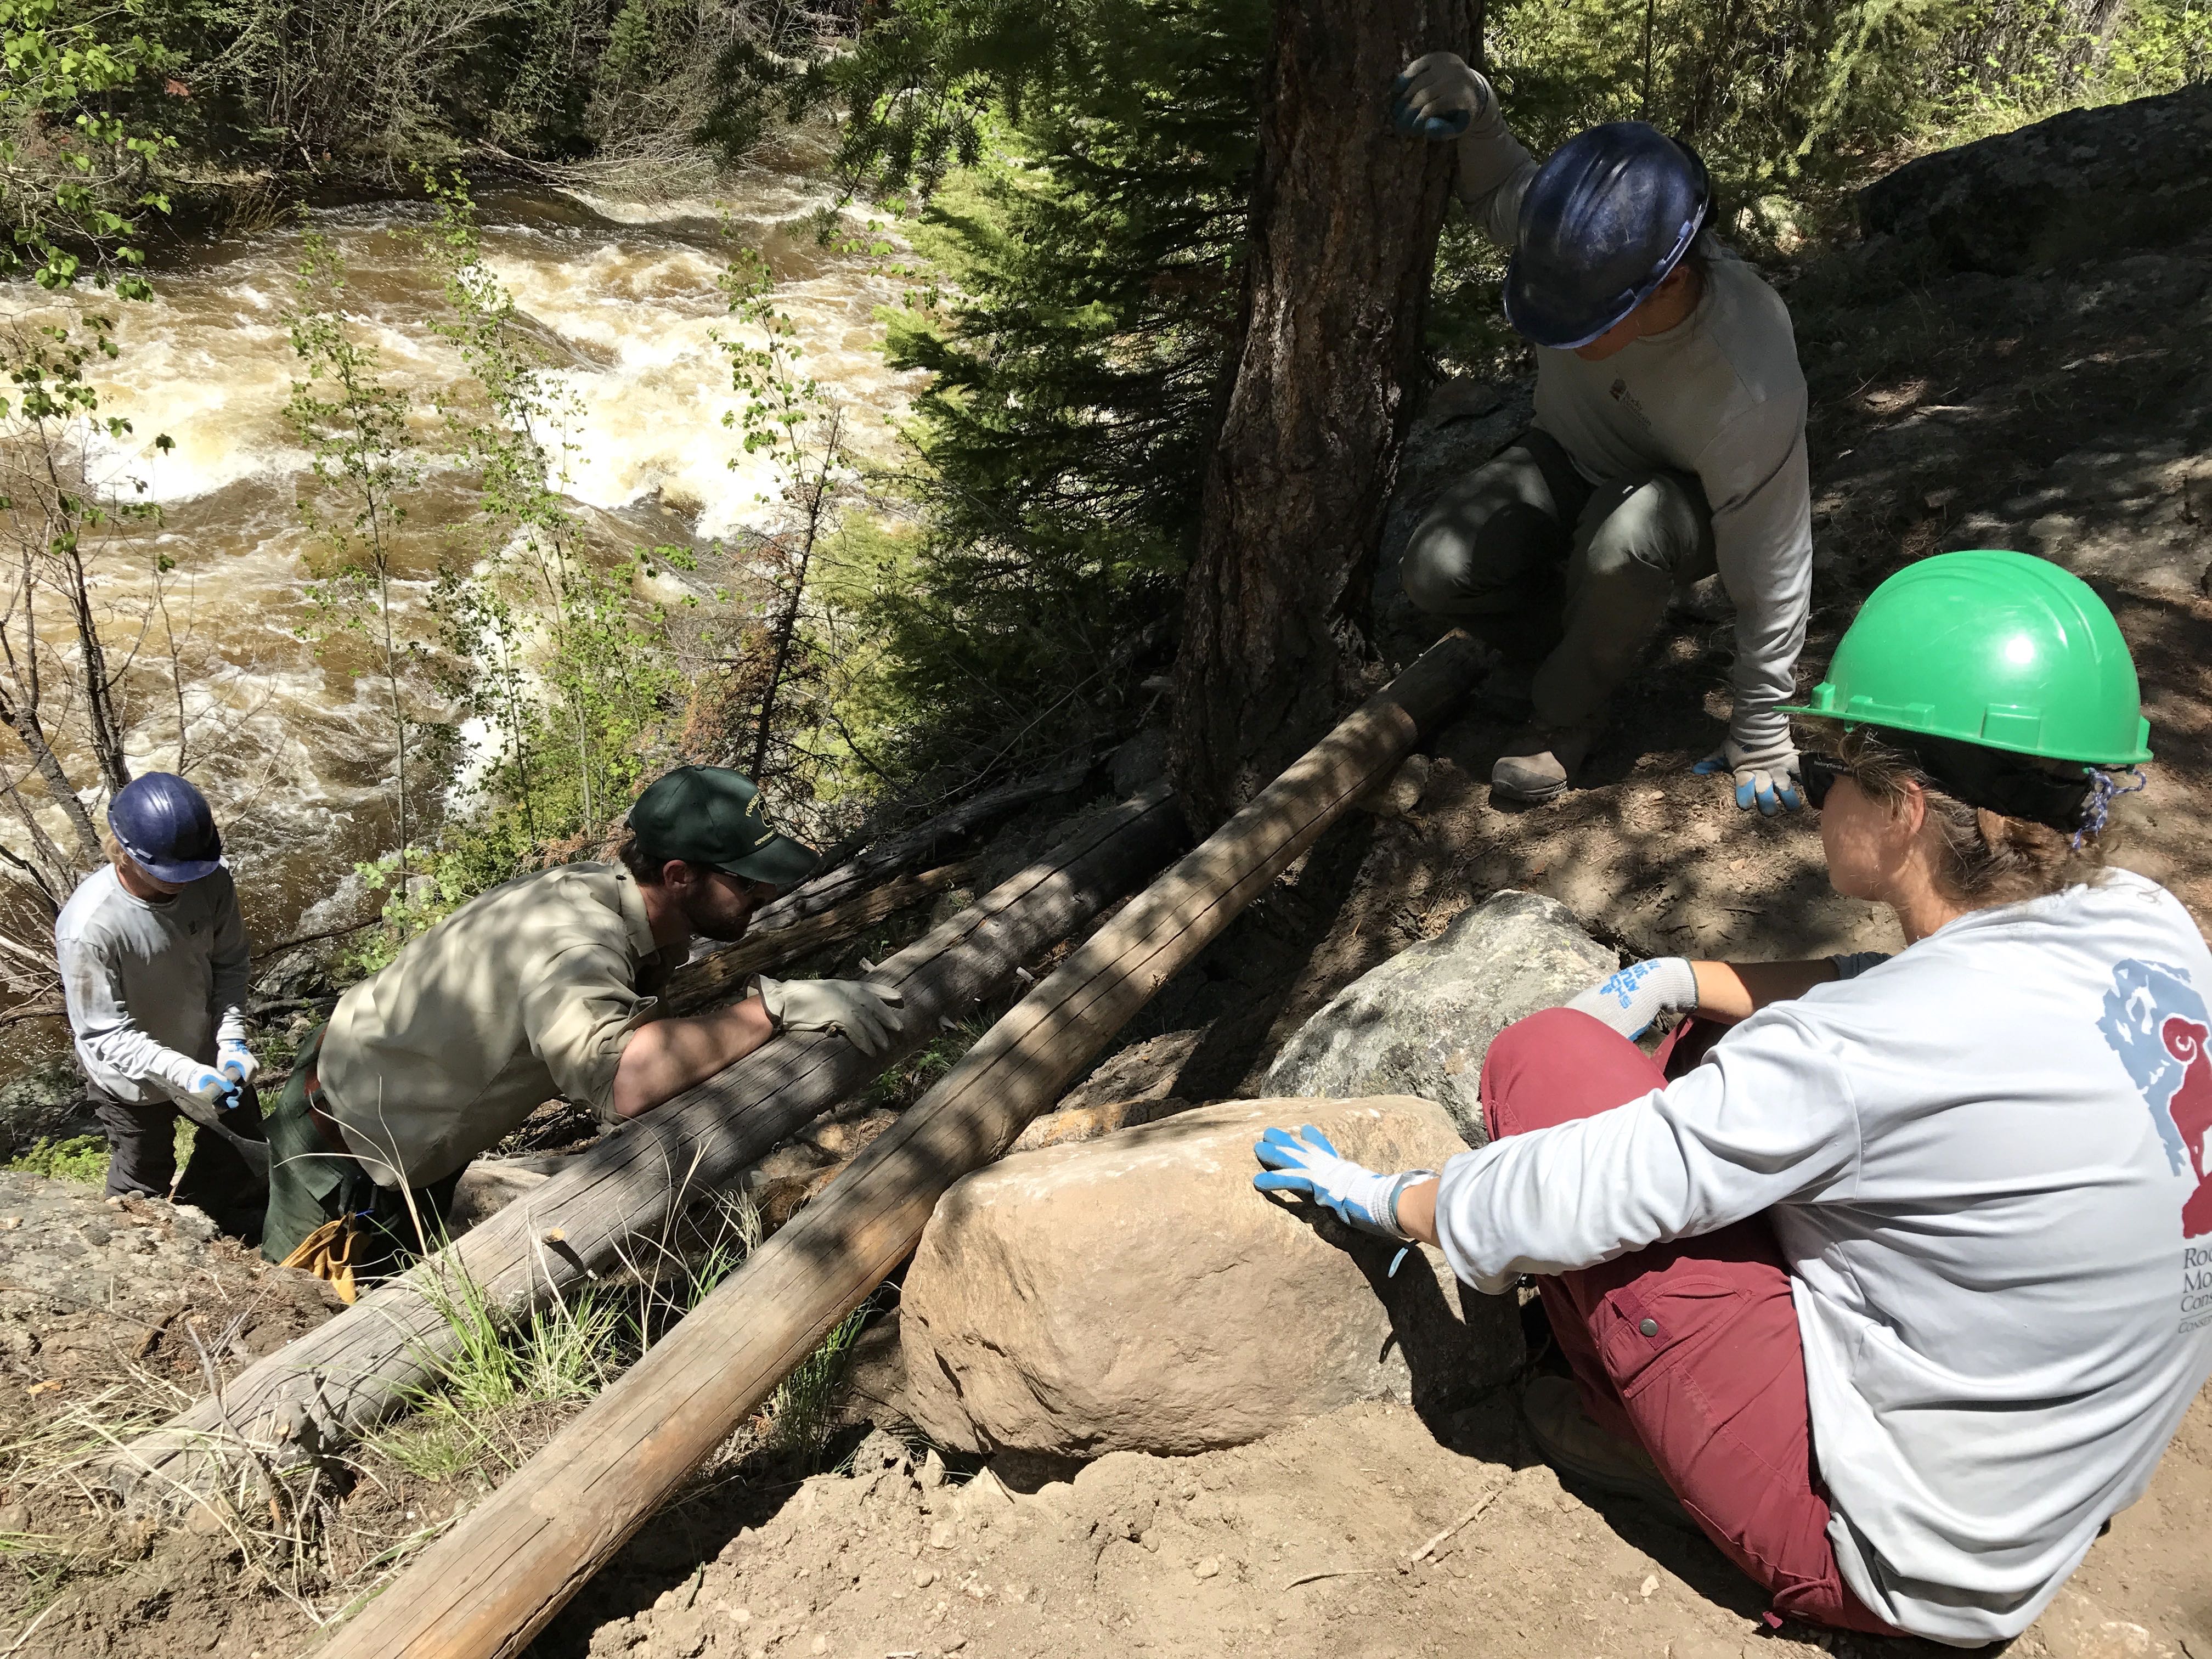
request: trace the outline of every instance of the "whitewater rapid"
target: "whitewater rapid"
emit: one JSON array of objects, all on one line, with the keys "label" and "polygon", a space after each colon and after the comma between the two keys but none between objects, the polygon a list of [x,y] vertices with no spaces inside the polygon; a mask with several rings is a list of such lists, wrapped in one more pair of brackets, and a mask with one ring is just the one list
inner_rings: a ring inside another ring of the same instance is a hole
[{"label": "whitewater rapid", "polygon": [[[373,350],[385,383],[406,393],[428,465],[398,552],[400,611],[417,638],[434,633],[434,577],[458,556],[465,480],[434,453],[442,438],[434,407],[465,374],[457,349],[436,331],[445,314],[438,275],[415,240],[433,218],[424,205],[396,203],[318,210],[299,223],[214,241],[155,273],[153,301],[115,307],[119,356],[98,378],[105,409],[131,423],[92,464],[112,483],[135,480],[161,509],[161,524],[126,532],[102,552],[101,598],[121,611],[149,616],[157,567],[167,607],[125,696],[133,768],[173,768],[179,760],[178,700],[157,668],[173,639],[185,685],[182,763],[214,800],[256,931],[264,939],[342,920],[361,907],[352,865],[382,850],[390,833],[389,719],[364,644],[331,633],[306,595],[320,553],[296,506],[309,461],[284,414],[301,368],[286,319],[309,229],[331,240],[349,267],[340,309],[356,343]],[[763,173],[733,183],[726,199],[635,203],[560,193],[485,193],[478,202],[483,258],[553,362],[550,377],[575,408],[566,492],[606,549],[675,540],[702,550],[764,518],[779,481],[723,422],[741,404],[714,334],[744,338],[715,283],[738,244],[765,253],[804,354],[800,367],[848,410],[848,438],[884,458],[915,382],[884,366],[878,308],[897,302],[904,284],[873,256],[823,250],[813,226],[826,198],[804,177]],[[414,696],[434,710],[440,693],[428,668],[415,671]],[[0,822],[0,840],[13,845],[20,828]]]}]

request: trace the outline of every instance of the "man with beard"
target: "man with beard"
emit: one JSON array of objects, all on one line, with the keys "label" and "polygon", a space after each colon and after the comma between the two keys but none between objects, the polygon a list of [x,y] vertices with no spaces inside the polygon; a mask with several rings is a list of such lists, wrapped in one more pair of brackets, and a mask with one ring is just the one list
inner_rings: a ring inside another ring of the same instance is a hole
[{"label": "man with beard", "polygon": [[271,1260],[313,1268],[349,1291],[351,1279],[390,1272],[396,1255],[433,1249],[462,1170],[554,1095],[591,1108],[608,1124],[639,1115],[726,1067],[784,1030],[835,1030],[872,1054],[890,1047],[899,1026],[900,994],[862,981],[761,981],[755,995],[698,1017],[654,1018],[658,992],[697,937],[730,942],[742,936],[757,908],[812,869],[814,855],[771,827],[754,783],[728,769],[684,766],[655,781],[634,804],[618,863],[576,862],[520,878],[477,896],[407,945],[389,965],[342,995],[327,1024],[308,1038],[269,1126],[273,1168],[263,1252]]}]

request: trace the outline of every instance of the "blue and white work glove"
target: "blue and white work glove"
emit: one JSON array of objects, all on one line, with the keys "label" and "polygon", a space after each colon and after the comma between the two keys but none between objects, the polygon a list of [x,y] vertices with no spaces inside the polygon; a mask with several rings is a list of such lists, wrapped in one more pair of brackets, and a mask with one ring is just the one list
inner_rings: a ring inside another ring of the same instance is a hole
[{"label": "blue and white work glove", "polygon": [[1411,1237],[1397,1223],[1397,1200],[1407,1186],[1437,1176],[1435,1170],[1419,1170],[1388,1174],[1376,1173],[1341,1157],[1318,1128],[1310,1124],[1295,1133],[1270,1127],[1254,1147],[1263,1170],[1253,1182],[1261,1192],[1283,1192],[1312,1200],[1356,1229],[1403,1243]]},{"label": "blue and white work glove", "polygon": [[1631,1041],[1643,1035],[1662,1013],[1694,1010],[1698,1000],[1696,975],[1689,959],[1667,957],[1638,963],[1624,968],[1574,998],[1565,1006],[1597,1018]]},{"label": "blue and white work glove", "polygon": [[1401,71],[1394,84],[1391,115],[1395,129],[1406,136],[1437,141],[1456,139],[1495,108],[1495,94],[1486,78],[1454,53],[1437,51],[1416,58]]},{"label": "blue and white work glove", "polygon": [[1764,817],[1799,811],[1803,804],[1797,751],[1786,737],[1777,745],[1756,751],[1745,750],[1731,736],[1720,750],[1696,764],[1692,772],[1702,776],[1729,775],[1733,778],[1736,805],[1747,811],[1755,807]]},{"label": "blue and white work glove", "polygon": [[194,1073],[186,1089],[187,1094],[203,1103],[222,1110],[229,1109],[238,1105],[240,1100],[240,1085],[223,1073],[202,1067]]},{"label": "blue and white work glove", "polygon": [[252,1082],[259,1068],[258,1060],[246,1043],[239,1038],[224,1039],[218,1044],[217,1069],[241,1087]]}]

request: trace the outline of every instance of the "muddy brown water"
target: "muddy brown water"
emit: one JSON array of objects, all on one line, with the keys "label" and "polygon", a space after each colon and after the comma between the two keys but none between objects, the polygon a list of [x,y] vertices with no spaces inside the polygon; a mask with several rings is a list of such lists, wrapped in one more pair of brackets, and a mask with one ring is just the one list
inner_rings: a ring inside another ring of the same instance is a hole
[{"label": "muddy brown water", "polygon": [[[433,406],[466,375],[456,348],[435,327],[447,315],[438,277],[416,242],[434,216],[425,204],[388,202],[316,210],[297,224],[208,241],[165,261],[151,304],[115,307],[120,355],[105,371],[102,413],[126,416],[132,428],[89,457],[91,473],[118,487],[142,480],[162,520],[106,549],[98,599],[133,636],[147,611],[155,561],[173,560],[164,592],[185,685],[181,722],[160,630],[126,685],[129,757],[136,769],[175,768],[182,726],[185,768],[213,799],[256,935],[264,940],[350,920],[363,906],[354,864],[384,849],[392,837],[390,717],[364,645],[341,637],[317,647],[307,582],[319,555],[296,501],[311,463],[284,414],[300,368],[285,317],[309,229],[330,239],[350,267],[340,308],[357,343],[374,349],[386,384],[410,399],[410,429],[426,447],[443,442]],[[714,599],[714,544],[762,522],[779,480],[723,421],[740,404],[714,335],[743,338],[715,283],[738,245],[761,250],[778,278],[774,298],[796,325],[803,368],[849,408],[848,434],[885,452],[913,382],[884,364],[877,308],[896,301],[901,284],[869,256],[823,248],[814,227],[828,193],[803,175],[762,172],[728,180],[719,197],[629,203],[582,193],[486,191],[478,204],[484,258],[551,365],[550,385],[568,406],[564,492],[603,550],[676,542],[706,556],[691,576],[664,574],[657,597]],[[433,582],[471,503],[470,479],[431,453],[398,546],[401,631],[434,640]],[[25,1060],[58,1051],[56,1021],[0,1030],[0,1079]],[[410,687],[418,716],[446,709],[427,665]],[[28,289],[0,299],[18,318],[35,317],[39,295]],[[12,848],[22,832],[9,821],[0,840]],[[466,783],[467,749],[453,762]]]}]

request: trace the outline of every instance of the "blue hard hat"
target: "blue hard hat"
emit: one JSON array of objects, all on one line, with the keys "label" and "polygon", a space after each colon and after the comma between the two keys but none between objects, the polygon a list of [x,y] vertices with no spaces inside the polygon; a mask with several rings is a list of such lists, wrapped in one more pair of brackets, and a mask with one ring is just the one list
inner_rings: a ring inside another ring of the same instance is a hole
[{"label": "blue hard hat", "polygon": [[1520,207],[1517,239],[1504,290],[1504,311],[1513,327],[1538,345],[1566,349],[1587,343],[1619,323],[1651,293],[1686,253],[1711,210],[1711,192],[1706,168],[1695,153],[1644,123],[1624,121],[1599,125],[1569,141],[1552,155],[1531,180]]},{"label": "blue hard hat", "polygon": [[114,796],[108,811],[109,826],[123,851],[148,874],[162,882],[181,884],[201,880],[220,866],[221,839],[205,797],[185,778],[173,774],[156,772],[142,775]]}]

